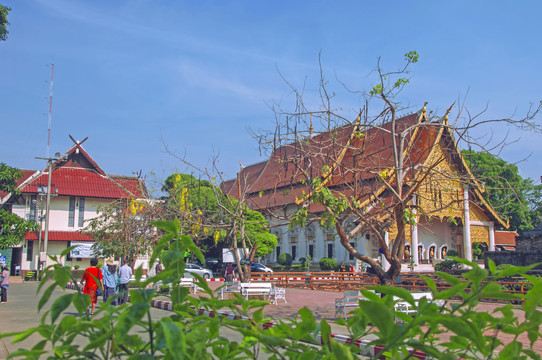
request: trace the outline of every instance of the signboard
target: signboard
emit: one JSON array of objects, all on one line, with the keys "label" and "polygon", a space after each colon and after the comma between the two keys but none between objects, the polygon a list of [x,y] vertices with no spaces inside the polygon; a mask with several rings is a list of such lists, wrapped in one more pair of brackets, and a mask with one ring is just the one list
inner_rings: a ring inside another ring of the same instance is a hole
[{"label": "signboard", "polygon": [[40,255],[39,256],[40,262],[46,262],[47,260],[47,256],[45,252],[40,252]]},{"label": "signboard", "polygon": [[0,249],[0,265],[9,267],[8,268],[8,270],[11,266],[12,254],[12,248],[9,248],[5,249]]},{"label": "signboard", "polygon": [[73,258],[93,258],[94,256],[94,251],[93,246],[96,242],[71,242],[71,246],[78,246],[70,252],[70,256]]},{"label": "signboard", "polygon": [[[223,248],[223,263],[235,263],[235,260],[233,251],[230,249]],[[244,259],[244,257],[241,251],[241,249],[238,249],[238,253],[240,260]]]}]

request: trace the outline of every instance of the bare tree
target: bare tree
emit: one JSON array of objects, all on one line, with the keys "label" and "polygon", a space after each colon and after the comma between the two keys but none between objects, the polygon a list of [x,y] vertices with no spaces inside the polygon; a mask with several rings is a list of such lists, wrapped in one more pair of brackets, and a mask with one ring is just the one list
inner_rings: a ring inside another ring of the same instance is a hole
[{"label": "bare tree", "polygon": [[[379,58],[376,69],[377,83],[370,91],[351,91],[343,84],[347,91],[361,96],[365,104],[354,122],[334,104],[336,94],[328,89],[329,85],[321,69],[319,88],[319,106],[308,106],[304,89],[299,89],[288,83],[296,99],[294,111],[284,110],[280,104],[273,104],[276,122],[275,130],[253,132],[263,150],[270,154],[266,164],[243,170],[239,177],[251,178],[246,190],[237,194],[248,204],[293,227],[315,222],[326,228],[334,228],[343,247],[354,257],[370,265],[384,284],[392,284],[400,272],[406,240],[410,237],[408,230],[422,216],[443,215],[452,223],[461,221],[464,210],[464,189],[474,194],[469,201],[478,201],[491,212],[490,206],[478,195],[482,188],[473,176],[462,157],[458,142],[488,150],[491,144],[467,136],[476,127],[504,123],[536,131],[541,129],[533,121],[541,108],[540,104],[531,108],[526,116],[520,119],[507,118],[491,120],[482,119],[481,114],[472,115],[460,105],[453,123],[449,118],[453,105],[440,117],[428,114],[425,105],[422,109],[407,116],[397,115],[410,109],[396,101],[397,95],[408,83],[409,66],[418,61],[418,53],[410,52],[405,55],[405,65],[397,71],[385,72],[381,67]],[[382,255],[389,264],[389,269],[381,269],[372,257],[360,254],[350,243],[351,238],[364,233],[376,237]],[[369,103],[378,99],[381,104],[376,112],[369,112]]]},{"label": "bare tree", "polygon": [[[164,147],[169,154],[203,177],[210,183],[214,198],[213,200],[218,206],[214,214],[210,213],[205,214],[199,213],[197,208],[191,209],[179,202],[182,208],[184,222],[188,228],[197,227],[201,229],[208,229],[208,233],[219,234],[214,241],[222,241],[225,247],[232,250],[237,267],[238,274],[242,282],[250,282],[251,264],[254,260],[258,249],[258,240],[276,245],[276,241],[270,241],[269,229],[264,224],[266,219],[246,205],[246,189],[247,180],[240,172],[235,182],[235,188],[232,188],[234,181],[227,181],[222,178],[222,173],[218,168],[218,156],[214,156],[211,160],[211,168],[201,168],[185,158],[177,155],[164,143]],[[242,262],[238,251],[241,250],[244,258],[251,263]],[[236,194],[230,197],[226,194]]]}]

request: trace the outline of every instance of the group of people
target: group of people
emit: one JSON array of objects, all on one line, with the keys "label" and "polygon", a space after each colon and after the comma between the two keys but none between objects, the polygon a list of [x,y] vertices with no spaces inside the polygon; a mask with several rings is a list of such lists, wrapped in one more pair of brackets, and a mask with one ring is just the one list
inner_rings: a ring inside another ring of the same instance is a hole
[{"label": "group of people", "polygon": [[84,284],[83,293],[88,294],[91,300],[91,308],[90,313],[94,315],[95,307],[103,290],[103,301],[106,302],[109,298],[119,294],[112,302],[113,305],[120,305],[128,302],[128,284],[132,274],[132,270],[127,261],[117,270],[117,267],[112,260],[108,260],[105,267],[97,268],[98,262],[98,258],[93,258],[90,262],[90,267],[85,270],[81,283]]},{"label": "group of people", "polygon": [[341,262],[339,269],[340,272],[351,272],[353,273],[354,271],[354,267],[351,263],[348,267],[348,271],[347,270],[346,266],[345,266],[344,262]]}]

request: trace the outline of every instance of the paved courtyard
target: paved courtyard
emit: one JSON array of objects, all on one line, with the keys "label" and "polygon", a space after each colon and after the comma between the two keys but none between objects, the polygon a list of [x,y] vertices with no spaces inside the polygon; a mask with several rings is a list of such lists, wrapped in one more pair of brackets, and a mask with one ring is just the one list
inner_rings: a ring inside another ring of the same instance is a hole
[{"label": "paved courtyard", "polygon": [[[336,298],[341,297],[342,293],[338,292],[288,288],[286,292],[287,303],[280,302],[276,305],[271,304],[265,307],[264,311],[265,315],[277,319],[293,318],[301,307],[305,306],[312,311],[318,320],[325,318],[331,320],[332,332],[347,335],[346,328],[333,323],[334,315],[334,302]],[[38,324],[42,314],[37,313],[37,305],[39,298],[36,294],[37,282],[11,284],[9,291],[8,303],[0,305],[0,333],[19,331]],[[35,337],[31,337],[18,344],[11,344],[9,339],[0,339],[0,359],[5,359],[8,354],[21,347],[29,347],[37,341]],[[489,303],[484,303],[479,306],[480,311],[492,312],[498,305]],[[153,309],[153,316],[167,316],[168,312],[164,310]],[[536,343],[534,349],[538,354],[542,354],[542,342]],[[221,282],[211,282],[211,288],[215,288],[221,285]],[[56,291],[50,302],[63,293],[60,291]],[[65,313],[75,313],[74,309],[68,309]],[[521,339],[525,344],[529,343],[526,337]],[[502,340],[507,340],[505,335]]]}]

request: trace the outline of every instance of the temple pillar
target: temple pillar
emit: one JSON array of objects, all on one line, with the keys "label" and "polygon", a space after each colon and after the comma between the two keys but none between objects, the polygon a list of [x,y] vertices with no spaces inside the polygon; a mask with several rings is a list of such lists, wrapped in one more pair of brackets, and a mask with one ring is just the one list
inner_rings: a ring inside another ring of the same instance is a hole
[{"label": "temple pillar", "polygon": [[[413,213],[415,218],[415,222],[414,225],[411,225],[411,254],[413,258],[414,264],[417,265],[419,264],[418,245],[418,228],[417,224],[418,224],[417,212],[416,208],[413,208]],[[412,205],[416,206],[416,195],[414,195],[412,199]]]},{"label": "temple pillar", "polygon": [[467,184],[464,187],[464,217],[463,224],[464,222],[463,231],[464,253],[464,258],[467,260],[472,261],[472,246],[471,242],[470,223],[469,199],[469,190]]},{"label": "temple pillar", "polygon": [[491,222],[488,224],[489,238],[489,251],[495,251],[495,233],[494,224],[495,223]]}]

